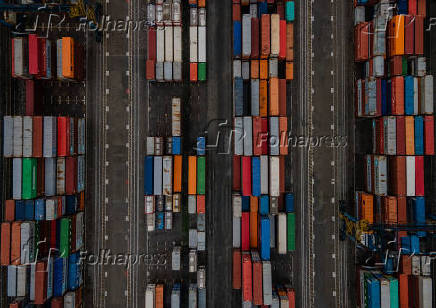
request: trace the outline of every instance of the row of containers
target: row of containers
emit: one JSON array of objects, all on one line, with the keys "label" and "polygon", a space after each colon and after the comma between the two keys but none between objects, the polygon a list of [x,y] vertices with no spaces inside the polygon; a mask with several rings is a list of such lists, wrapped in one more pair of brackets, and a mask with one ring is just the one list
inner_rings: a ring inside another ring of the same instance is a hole
[{"label": "row of containers", "polygon": [[[182,33],[183,29],[182,16],[182,4],[180,0],[174,0],[159,4],[148,4],[147,9],[147,20],[150,27],[147,31],[147,43],[146,80],[156,80],[161,82],[178,81],[182,81],[182,69],[183,63],[182,54],[183,46]],[[191,82],[202,81],[206,81],[206,13],[205,2],[201,1],[200,5],[191,3],[189,10],[190,15],[189,24],[189,73]]]},{"label": "row of containers", "polygon": [[[170,308],[180,308],[182,303],[183,285],[180,283],[174,283],[171,288],[171,290],[169,293],[164,290],[165,286],[162,284],[148,284],[146,288],[145,303],[145,308],[163,308],[165,301],[165,294],[170,294]],[[204,277],[199,277],[198,279],[199,283],[190,283],[187,290],[188,296],[188,303],[187,308],[206,308],[206,289],[201,284]]]},{"label": "row of containers", "polygon": [[[294,78],[294,33],[295,5],[294,1],[243,1],[233,0],[233,130],[233,181],[232,185],[233,263],[233,289],[241,291],[241,307],[249,307],[261,305],[275,307],[295,307],[295,293],[291,286],[285,288],[274,282],[271,267],[274,267],[275,254],[286,254],[295,251],[295,226],[294,195],[289,193],[285,194],[285,162],[288,151],[287,82]],[[289,284],[289,280],[284,283]]]},{"label": "row of containers", "polygon": [[11,43],[12,52],[11,53],[11,73],[13,78],[32,79],[42,79],[51,80],[55,79],[63,81],[80,81],[84,80],[85,74],[85,50],[83,45],[72,37],[63,37],[54,41],[43,37],[39,37],[35,34],[28,34],[28,35],[12,38]]},{"label": "row of containers", "polygon": [[3,121],[3,150],[6,164],[12,167],[11,179],[6,197],[11,198],[4,202],[4,220],[1,225],[1,265],[7,269],[7,295],[11,307],[24,307],[28,304],[40,305],[49,304],[53,307],[77,307],[81,302],[83,280],[82,269],[79,258],[84,241],[85,177],[85,122],[83,118],[44,116],[4,116]]}]

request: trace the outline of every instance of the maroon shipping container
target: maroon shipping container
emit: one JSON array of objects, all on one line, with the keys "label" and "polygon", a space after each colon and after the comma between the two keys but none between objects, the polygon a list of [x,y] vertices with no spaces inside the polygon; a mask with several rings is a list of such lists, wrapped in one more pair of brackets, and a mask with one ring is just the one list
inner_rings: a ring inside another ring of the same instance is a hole
[{"label": "maroon shipping container", "polygon": [[434,133],[434,116],[432,115],[426,115],[428,116],[424,116],[424,124],[425,144],[425,155],[435,155],[434,138],[435,138]]},{"label": "maroon shipping container", "polygon": [[241,15],[240,8],[240,4],[236,4],[234,2],[232,6],[233,8],[233,21],[241,21]]},{"label": "maroon shipping container", "polygon": [[402,56],[394,56],[389,60],[390,70],[390,75],[393,76],[401,76],[402,74]]},{"label": "maroon shipping container", "polygon": [[376,154],[384,154],[384,127],[383,118],[379,118],[375,120],[376,122]]},{"label": "maroon shipping container", "polygon": [[47,241],[41,241],[38,245],[39,255],[44,256],[48,255],[49,251],[49,241],[48,243],[50,236],[50,222],[48,221],[41,221],[39,222],[40,228],[39,226],[40,238],[43,239],[47,239]]},{"label": "maroon shipping container", "polygon": [[77,158],[75,157],[67,157],[66,160],[66,175],[65,184],[66,194],[71,195],[75,193],[76,193],[77,173]]},{"label": "maroon shipping container", "polygon": [[241,189],[241,157],[236,155],[234,155],[233,158],[233,184],[232,186],[234,191],[240,191]]},{"label": "maroon shipping container", "polygon": [[44,261],[40,261],[36,263],[35,282],[35,295],[34,304],[40,305],[44,304],[44,303],[46,299],[47,283],[47,279],[46,264]]},{"label": "maroon shipping container", "polygon": [[[261,120],[261,124],[262,136],[268,136],[268,118],[264,117],[262,117]],[[261,145],[262,151],[262,155],[268,155],[268,142],[262,142],[262,147]],[[268,139],[269,141],[269,138]]]},{"label": "maroon shipping container", "polygon": [[405,155],[406,153],[406,147],[405,138],[406,140],[405,131],[405,120],[404,116],[399,116],[397,117],[396,118],[396,155]]},{"label": "maroon shipping container", "polygon": [[73,146],[72,153],[70,150],[70,155],[77,155],[78,149],[78,118],[71,118],[70,123],[72,127],[70,133],[71,135],[70,142]]},{"label": "maroon shipping container", "polygon": [[249,250],[250,246],[250,242],[249,238],[250,232],[250,213],[248,212],[242,212],[241,225],[241,245],[242,251],[246,251]]},{"label": "maroon shipping container", "polygon": [[149,80],[154,80],[155,78],[155,60],[146,60],[146,79]]},{"label": "maroon shipping container", "polygon": [[406,156],[389,156],[389,185],[390,195],[397,196],[406,196]]},{"label": "maroon shipping container", "polygon": [[287,94],[287,86],[286,79],[279,79],[279,115],[282,116],[286,117],[287,116],[286,112]]},{"label": "maroon shipping container", "polygon": [[232,288],[235,289],[241,289],[241,280],[242,276],[241,271],[241,251],[238,249],[234,249],[233,252],[233,271]]},{"label": "maroon shipping container", "polygon": [[423,55],[424,53],[424,17],[420,16],[413,16],[415,17],[414,38],[414,53],[417,55]]},{"label": "maroon shipping container", "polygon": [[411,15],[416,15],[417,13],[417,0],[408,0],[408,13]]},{"label": "maroon shipping container", "polygon": [[285,18],[285,12],[284,5],[282,1],[279,2],[278,1],[276,5],[277,13],[280,17],[281,20],[284,20]]},{"label": "maroon shipping container", "polygon": [[397,208],[398,214],[398,223],[401,224],[406,224],[407,222],[407,200],[405,196],[399,196],[401,197],[397,197],[397,204],[398,210]]},{"label": "maroon shipping container", "polygon": [[49,248],[55,249],[56,247],[56,220],[51,220],[53,221],[49,221]]},{"label": "maroon shipping container", "polygon": [[419,283],[418,276],[410,275],[409,276],[408,283],[409,307],[412,308],[419,308],[421,307],[419,303]]},{"label": "maroon shipping container", "polygon": [[417,15],[419,15],[423,17],[424,19],[426,16],[426,0],[417,0]]},{"label": "maroon shipping container", "polygon": [[262,118],[260,117],[253,117],[252,119],[252,123],[253,143],[253,155],[257,156],[262,155],[262,145],[261,147],[263,134],[262,133]]},{"label": "maroon shipping container", "polygon": [[406,15],[405,17],[404,30],[404,50],[406,55],[413,55],[414,53],[414,48],[415,42],[414,38],[415,30],[415,20],[414,16],[410,15]]},{"label": "maroon shipping container", "polygon": [[40,196],[44,195],[45,189],[45,159],[43,158],[38,158],[37,161],[37,195]]},{"label": "maroon shipping container", "polygon": [[42,157],[43,155],[43,117],[39,116],[34,116],[33,118],[32,145],[32,157]]},{"label": "maroon shipping container", "polygon": [[5,212],[4,221],[7,221],[11,222],[15,220],[15,200],[5,200]]},{"label": "maroon shipping container", "polygon": [[257,18],[252,18],[251,23],[251,58],[254,59],[259,59],[259,45],[260,47],[259,40],[260,36],[259,33],[259,19]]},{"label": "maroon shipping container", "polygon": [[249,156],[242,156],[241,166],[242,170],[242,195],[245,196],[250,196],[251,194],[251,157]]},{"label": "maroon shipping container", "polygon": [[424,157],[422,156],[415,156],[415,195],[418,196],[424,196]]},{"label": "maroon shipping container", "polygon": [[153,28],[149,28],[147,35],[148,46],[147,51],[147,60],[152,60],[156,61],[156,30]]},{"label": "maroon shipping container", "polygon": [[27,116],[31,116],[34,115],[35,109],[35,82],[32,80],[27,80],[25,81],[26,89],[26,96],[25,113]]},{"label": "maroon shipping container", "polygon": [[262,297],[263,293],[262,282],[262,263],[258,257],[256,259],[252,257],[253,273],[253,304],[256,305],[262,305],[263,302]]}]

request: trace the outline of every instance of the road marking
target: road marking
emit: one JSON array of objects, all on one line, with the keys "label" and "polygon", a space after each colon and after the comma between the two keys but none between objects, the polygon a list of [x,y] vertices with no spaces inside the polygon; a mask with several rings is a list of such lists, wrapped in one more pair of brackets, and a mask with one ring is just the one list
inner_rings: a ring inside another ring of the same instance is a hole
[{"label": "road marking", "polygon": [[105,179],[105,184],[108,185],[109,183],[109,179]]},{"label": "road marking", "polygon": [[335,198],[333,196],[331,199],[331,203],[334,204],[335,202]]},{"label": "road marking", "polygon": [[104,296],[107,297],[107,291],[105,289]]},{"label": "road marking", "polygon": [[332,93],[334,93],[334,88],[331,88],[330,91]]},{"label": "road marking", "polygon": [[130,125],[128,123],[126,126],[126,130],[129,130],[130,129]]},{"label": "road marking", "polygon": [[106,37],[105,35],[106,39],[109,39],[109,33],[106,33]]},{"label": "road marking", "polygon": [[333,50],[330,54],[332,58],[334,55]]},{"label": "road marking", "polygon": [[336,297],[336,291],[333,291],[333,296]]},{"label": "road marking", "polygon": [[331,33],[331,39],[335,38],[334,37],[333,33],[332,35]]},{"label": "road marking", "polygon": [[129,112],[130,111],[130,107],[128,105],[126,108],[126,112]]},{"label": "road marking", "polygon": [[111,91],[107,88],[105,91],[106,95],[109,95],[109,91]]},{"label": "road marking", "polygon": [[334,124],[331,125],[331,130],[334,130]]},{"label": "road marking", "polygon": [[330,75],[334,75],[334,71],[332,69],[330,73],[332,74]]},{"label": "road marking", "polygon": [[126,145],[126,148],[129,148],[129,143],[126,143],[125,147]]},{"label": "road marking", "polygon": [[315,75],[315,71],[312,70],[311,74],[314,75]]},{"label": "road marking", "polygon": [[106,76],[109,76],[110,74],[109,70],[106,70],[105,74],[106,72]]},{"label": "road marking", "polygon": [[105,240],[108,240],[108,235],[105,235]]},{"label": "road marking", "polygon": [[109,277],[108,276],[108,274],[105,270],[105,278]]},{"label": "road marking", "polygon": [[105,201],[106,205],[108,202],[108,198],[106,196]]},{"label": "road marking", "polygon": [[109,161],[106,161],[105,164],[105,166],[109,166]]},{"label": "road marking", "polygon": [[331,166],[334,166],[335,165],[335,161],[331,161]]},{"label": "road marking", "polygon": [[105,108],[106,112],[109,112],[109,106],[106,106]]},{"label": "road marking", "polygon": [[108,216],[106,214],[105,219],[105,221],[108,221]]},{"label": "road marking", "polygon": [[331,235],[332,240],[335,240],[335,235],[333,235],[335,234]]},{"label": "road marking", "polygon": [[334,272],[332,272],[332,277],[335,278],[336,278],[336,273]]},{"label": "road marking", "polygon": [[125,289],[124,293],[127,298],[128,295],[128,291],[126,290]]},{"label": "road marking", "polygon": [[127,58],[129,55],[129,51],[127,51],[126,54]]},{"label": "road marking", "polygon": [[106,125],[105,128],[107,130],[109,130],[109,125]]},{"label": "road marking", "polygon": [[334,216],[332,216],[332,222],[335,222],[336,217]]},{"label": "road marking", "polygon": [[336,257],[336,255],[334,254],[332,254],[332,259],[335,259]]},{"label": "road marking", "polygon": [[129,216],[126,216],[125,219],[125,221],[129,221]]},{"label": "road marking", "polygon": [[334,16],[330,16],[331,21],[333,22],[334,18]]},{"label": "road marking", "polygon": [[109,52],[107,50],[105,54],[106,56],[107,58],[109,56]]},{"label": "road marking", "polygon": [[107,149],[109,148],[109,144],[106,143],[105,146],[106,150]]},{"label": "road marking", "polygon": [[334,109],[334,105],[331,105],[331,110],[333,113]]},{"label": "road marking", "polygon": [[126,71],[126,76],[129,76],[130,74],[129,70]]}]

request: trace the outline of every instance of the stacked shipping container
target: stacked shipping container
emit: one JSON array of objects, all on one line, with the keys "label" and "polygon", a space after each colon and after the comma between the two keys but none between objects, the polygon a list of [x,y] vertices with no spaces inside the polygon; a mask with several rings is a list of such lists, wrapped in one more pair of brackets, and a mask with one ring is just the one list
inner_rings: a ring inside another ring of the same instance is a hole
[{"label": "stacked shipping container", "polygon": [[206,81],[206,14],[205,1],[190,1],[190,25],[189,29],[190,55],[190,82],[201,81]]},{"label": "stacked shipping container", "polygon": [[[294,44],[293,39],[295,14],[293,1],[243,1],[233,0],[233,78],[234,132],[233,183],[233,288],[242,289],[243,299],[243,306],[258,305],[273,305],[271,265],[271,247],[279,254],[285,254],[295,250],[295,217],[292,194],[285,194],[285,159],[288,152],[287,82],[293,79]],[[262,289],[262,281],[270,283],[267,289]],[[263,264],[267,269],[262,272]]]}]

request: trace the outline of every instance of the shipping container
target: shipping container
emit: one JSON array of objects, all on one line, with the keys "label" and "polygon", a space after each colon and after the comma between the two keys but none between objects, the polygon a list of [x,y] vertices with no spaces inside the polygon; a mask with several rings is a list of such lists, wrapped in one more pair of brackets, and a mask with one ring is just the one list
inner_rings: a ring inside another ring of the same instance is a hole
[{"label": "shipping container", "polygon": [[295,251],[296,245],[295,241],[296,239],[296,229],[295,222],[296,220],[295,213],[287,213],[287,224],[286,222],[287,228],[287,251]]},{"label": "shipping container", "polygon": [[244,156],[243,155],[241,164],[242,174],[242,195],[245,196],[250,196],[252,191],[251,184],[252,184],[251,177],[251,157],[249,156]]},{"label": "shipping container", "polygon": [[252,269],[252,264],[251,259],[249,253],[243,253],[242,256],[242,295],[243,301],[251,301],[253,298],[252,285],[252,276],[253,278]]},{"label": "shipping container", "polygon": [[242,251],[246,251],[249,250],[250,244],[250,213],[246,212],[242,212],[241,225],[241,245]]},{"label": "shipping container", "polygon": [[260,255],[262,260],[270,260],[270,238],[271,240],[270,231],[270,221],[268,217],[267,216],[265,217],[261,217],[260,222]]},{"label": "shipping container", "polygon": [[235,289],[241,289],[242,285],[241,280],[242,276],[241,271],[241,261],[242,263],[241,257],[241,253],[239,249],[234,249],[233,252],[233,261],[232,280],[232,288]]},{"label": "shipping container", "polygon": [[270,196],[277,197],[281,196],[280,195],[280,187],[279,170],[279,166],[280,162],[278,157],[271,157],[273,156],[269,157],[269,192]]},{"label": "shipping container", "polygon": [[278,253],[281,254],[286,254],[287,250],[287,217],[285,213],[279,213],[278,216],[277,233],[278,231],[277,243]]},{"label": "shipping container", "polygon": [[271,42],[270,51],[270,56],[273,57],[278,57],[280,52],[280,16],[277,14],[271,14],[270,17],[270,23],[271,31],[270,38]]},{"label": "shipping container", "polygon": [[263,59],[267,59],[269,56],[271,52],[270,51],[270,37],[271,33],[270,26],[270,15],[268,14],[262,14],[261,17],[261,46],[260,51],[262,60]]}]

